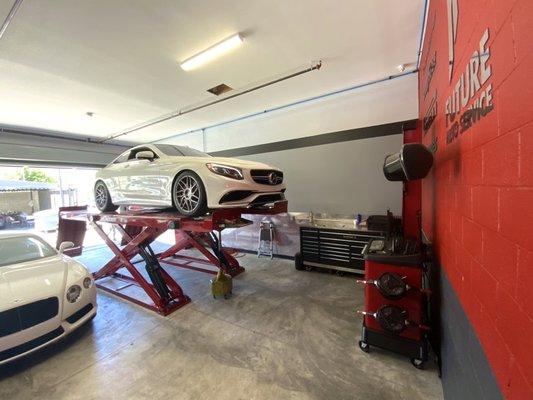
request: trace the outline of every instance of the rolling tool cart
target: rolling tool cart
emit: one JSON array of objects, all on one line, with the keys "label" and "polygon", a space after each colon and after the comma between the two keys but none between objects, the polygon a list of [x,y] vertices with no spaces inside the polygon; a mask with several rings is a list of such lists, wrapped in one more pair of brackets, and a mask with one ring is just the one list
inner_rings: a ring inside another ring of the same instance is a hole
[{"label": "rolling tool cart", "polygon": [[362,253],[362,251],[367,243],[373,239],[386,237],[383,231],[369,229],[362,227],[337,227],[332,224],[333,228],[315,225],[300,226],[300,251],[295,256],[295,269],[302,270],[307,267],[364,274],[365,264]]}]

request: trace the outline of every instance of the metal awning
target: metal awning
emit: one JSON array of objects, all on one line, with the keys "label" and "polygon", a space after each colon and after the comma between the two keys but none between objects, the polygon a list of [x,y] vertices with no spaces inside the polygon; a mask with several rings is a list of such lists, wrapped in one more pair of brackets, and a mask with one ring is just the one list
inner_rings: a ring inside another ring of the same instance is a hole
[{"label": "metal awning", "polygon": [[1,180],[0,180],[0,192],[30,191],[37,190],[58,190],[58,187],[54,184],[50,183],[27,181]]}]

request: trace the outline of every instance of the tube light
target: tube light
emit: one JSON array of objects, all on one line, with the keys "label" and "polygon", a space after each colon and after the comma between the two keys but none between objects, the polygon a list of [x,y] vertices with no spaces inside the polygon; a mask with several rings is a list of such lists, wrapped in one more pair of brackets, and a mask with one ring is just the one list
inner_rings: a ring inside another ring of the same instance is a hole
[{"label": "tube light", "polygon": [[245,40],[240,34],[236,34],[220,42],[197,54],[191,57],[180,63],[180,66],[183,70],[188,71],[194,69],[203,65],[239,46]]}]

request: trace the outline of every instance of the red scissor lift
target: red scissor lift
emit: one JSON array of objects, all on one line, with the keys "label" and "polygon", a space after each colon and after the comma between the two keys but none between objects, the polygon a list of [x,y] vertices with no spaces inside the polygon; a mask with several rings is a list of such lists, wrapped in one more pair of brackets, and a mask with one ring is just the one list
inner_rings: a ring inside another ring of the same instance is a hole
[{"label": "red scissor lift", "polygon": [[[185,268],[215,275],[217,270],[199,267],[194,264],[200,263],[215,266],[233,277],[245,271],[238,262],[221,244],[221,233],[223,229],[241,227],[252,223],[242,218],[242,214],[275,214],[287,212],[287,201],[280,201],[269,207],[254,209],[228,209],[214,211],[210,214],[200,218],[188,218],[173,212],[165,212],[150,210],[104,213],[90,213],[82,211],[67,211],[59,213],[63,220],[88,220],[99,235],[113,252],[115,256],[95,273],[94,277],[97,287],[124,299],[164,315],[168,315],[191,301],[179,285],[162,267],[161,263],[176,267]],[[169,229],[174,230],[175,243],[167,249],[157,254],[153,251],[151,244],[162,234]],[[127,294],[121,290],[132,285],[140,287],[149,296],[150,302]],[[121,245],[116,244],[103,229],[103,224],[111,224],[122,236]],[[144,277],[137,267],[138,261],[132,261],[138,255],[144,260],[148,279]],[[190,248],[196,248],[205,258],[194,257],[178,253]],[[119,287],[114,287],[104,283],[104,278],[110,277],[125,283]],[[128,271],[129,275],[118,272],[122,267]]]}]

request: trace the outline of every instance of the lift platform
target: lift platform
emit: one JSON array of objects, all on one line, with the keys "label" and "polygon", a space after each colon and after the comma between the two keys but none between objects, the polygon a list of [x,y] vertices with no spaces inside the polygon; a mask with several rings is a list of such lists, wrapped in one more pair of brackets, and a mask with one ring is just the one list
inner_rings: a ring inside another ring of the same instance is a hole
[{"label": "lift platform", "polygon": [[[119,297],[164,315],[167,315],[189,303],[191,299],[185,294],[179,284],[166,272],[161,263],[173,267],[184,268],[210,274],[217,274],[219,268],[233,277],[245,271],[227,249],[222,246],[221,233],[225,228],[238,228],[252,223],[243,218],[242,214],[277,214],[287,212],[287,201],[279,201],[268,207],[245,209],[230,209],[216,210],[206,216],[198,218],[187,218],[175,212],[166,212],[144,209],[132,211],[105,213],[93,213],[85,211],[60,211],[60,219],[65,221],[62,225],[67,232],[61,232],[63,238],[68,241],[68,221],[85,221],[90,223],[94,229],[115,255],[106,264],[93,274],[97,287]],[[160,253],[154,253],[151,244],[167,230],[174,230],[175,243]],[[110,225],[123,237],[118,245],[103,229],[104,224]],[[133,260],[138,254],[145,263],[148,280],[137,268],[138,261]],[[132,286],[140,288],[146,296],[135,296],[125,293],[125,289]],[[178,253],[193,247],[202,254],[204,259]],[[208,266],[215,269],[197,267],[199,263]],[[119,272],[122,268],[126,269],[129,275]]]}]

